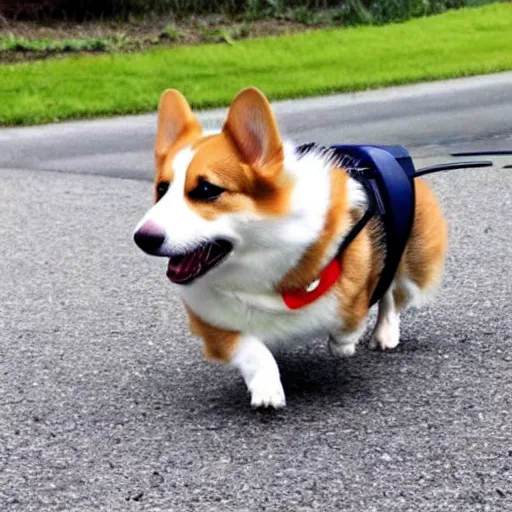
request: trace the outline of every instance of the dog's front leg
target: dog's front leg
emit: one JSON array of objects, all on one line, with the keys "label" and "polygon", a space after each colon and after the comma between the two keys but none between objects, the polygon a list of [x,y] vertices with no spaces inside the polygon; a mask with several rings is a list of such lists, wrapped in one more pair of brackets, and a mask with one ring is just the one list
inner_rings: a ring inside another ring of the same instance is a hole
[{"label": "dog's front leg", "polygon": [[268,348],[257,337],[246,335],[240,335],[238,342],[232,357],[231,364],[239,369],[251,394],[251,405],[254,407],[270,407],[279,408],[285,406],[285,394],[281,383],[278,366],[273,356]]},{"label": "dog's front leg", "polygon": [[285,406],[285,397],[280,378],[278,366],[272,354],[262,341],[255,336],[247,335],[238,332],[226,330],[207,324],[194,313],[188,306],[187,311],[189,315],[191,331],[203,338],[204,348],[206,358],[230,364],[240,371],[251,394],[251,405],[255,407],[270,407],[279,408]]}]

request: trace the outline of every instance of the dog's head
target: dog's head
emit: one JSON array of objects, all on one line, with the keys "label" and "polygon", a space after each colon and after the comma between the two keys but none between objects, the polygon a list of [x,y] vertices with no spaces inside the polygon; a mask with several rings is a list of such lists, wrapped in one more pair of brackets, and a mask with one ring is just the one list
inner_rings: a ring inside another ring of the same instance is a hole
[{"label": "dog's head", "polygon": [[185,98],[176,90],[167,90],[161,98],[158,114],[158,128],[155,148],[156,168],[155,187],[156,203],[137,226],[134,237],[138,246],[149,254],[169,257],[168,276],[172,281],[182,284],[190,283],[220,264],[234,251],[244,249],[246,227],[255,221],[285,213],[288,208],[291,184],[283,172],[283,146],[270,105],[262,93],[255,89],[246,89],[237,96],[231,106],[221,131],[213,135],[205,135],[198,120],[191,110]]},{"label": "dog's head", "polygon": [[[158,114],[158,125],[155,149],[156,167],[155,188],[156,202],[136,227],[134,238],[138,246],[148,254],[169,257],[168,276],[171,281],[181,284],[189,284],[214,269],[236,265],[240,275],[259,267],[276,280],[296,261],[297,245],[303,248],[318,234],[329,199],[329,186],[320,195],[318,220],[297,224],[298,210],[302,211],[305,197],[309,193],[307,184],[303,186],[302,197],[297,197],[296,177],[285,162],[289,158],[268,101],[259,90],[251,88],[242,91],[233,101],[221,130],[214,134],[205,134],[198,120],[191,110],[185,98],[176,90],[167,90],[161,98]],[[274,254],[270,267],[268,256]],[[309,168],[309,176],[315,175]]]}]

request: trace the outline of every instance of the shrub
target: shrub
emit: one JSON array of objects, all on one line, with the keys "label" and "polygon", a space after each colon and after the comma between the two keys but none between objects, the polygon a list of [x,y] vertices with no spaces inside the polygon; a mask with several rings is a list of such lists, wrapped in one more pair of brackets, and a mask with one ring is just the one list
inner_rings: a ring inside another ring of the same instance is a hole
[{"label": "shrub", "polygon": [[172,14],[178,17],[194,14],[225,13],[233,15],[244,15],[247,20],[286,16],[293,19],[311,21],[310,12],[328,11],[341,23],[380,23],[407,19],[411,17],[438,13],[450,8],[487,3],[486,0],[309,0],[218,0],[214,3],[210,0],[0,0],[0,15],[6,18],[26,18],[37,19],[54,17],[77,20],[108,17],[126,19],[132,16],[142,16],[150,14]]}]

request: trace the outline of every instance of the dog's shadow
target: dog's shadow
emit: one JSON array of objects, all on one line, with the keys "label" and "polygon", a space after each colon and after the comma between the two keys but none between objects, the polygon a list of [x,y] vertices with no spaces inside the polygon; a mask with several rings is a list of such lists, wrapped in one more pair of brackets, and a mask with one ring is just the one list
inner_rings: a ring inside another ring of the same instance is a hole
[{"label": "dog's shadow", "polygon": [[[397,356],[404,348],[385,354],[372,352],[364,347],[360,347],[355,357],[347,359],[340,359],[332,356],[328,351],[324,342],[315,342],[299,349],[278,351],[274,354],[278,363],[288,406],[282,412],[271,409],[259,409],[258,414],[263,420],[267,417],[281,417],[293,412],[294,418],[303,413],[307,415],[310,408],[317,411],[324,407],[348,407],[359,402],[366,402],[375,392],[375,383],[372,377],[376,374],[384,374],[393,375],[399,362]],[[242,379],[233,369],[229,375],[225,374],[225,368],[213,370],[222,372],[219,376],[220,382],[207,398],[210,414],[214,411],[214,415],[224,417],[233,415],[237,416],[249,414],[253,417],[254,412],[249,405],[250,397]]]},{"label": "dog's shadow", "polygon": [[[325,339],[291,349],[276,350],[274,354],[278,363],[287,402],[286,408],[281,410],[259,409],[256,415],[263,422],[280,420],[285,421],[302,416],[304,420],[324,409],[343,409],[347,411],[365,406],[386,398],[386,392],[390,390],[391,383],[402,385],[404,360],[408,361],[408,372],[416,358],[429,349],[426,344],[412,340],[404,340],[398,348],[386,353],[372,352],[366,346],[368,341],[365,337],[358,348],[356,355],[348,359],[335,358],[328,352]],[[233,420],[251,423],[255,420],[255,411],[250,407],[250,397],[243,379],[235,369],[202,361],[199,353],[191,355],[190,364],[176,372],[170,370],[168,366],[152,367],[138,385],[140,403],[145,403],[147,415],[156,409],[160,417],[168,411],[175,419],[178,415],[184,423],[202,425],[207,417],[209,425],[215,424],[220,428]]]}]

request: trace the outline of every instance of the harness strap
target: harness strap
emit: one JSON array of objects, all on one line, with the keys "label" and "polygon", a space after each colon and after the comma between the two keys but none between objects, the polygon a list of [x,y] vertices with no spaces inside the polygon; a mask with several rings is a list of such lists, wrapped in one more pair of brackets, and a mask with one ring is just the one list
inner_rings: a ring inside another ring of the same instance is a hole
[{"label": "harness strap", "polygon": [[[413,181],[414,167],[407,151],[402,146],[365,146],[339,145],[328,148],[320,148],[320,151],[329,151],[333,153],[335,161],[342,162],[346,161],[357,162],[357,166],[349,170],[350,176],[358,181],[364,188],[368,199],[368,207],[361,219],[355,224],[341,243],[333,259],[316,280],[303,290],[291,290],[283,293],[282,297],[286,305],[291,309],[298,309],[311,303],[329,290],[334,284],[342,271],[341,262],[343,253],[348,245],[353,241],[374,215],[379,215],[383,226],[387,248],[382,272],[370,301],[370,306],[379,301],[392,283],[412,228],[414,214],[415,198]],[[308,144],[298,148],[299,154],[312,149],[314,145]]]},{"label": "harness strap", "polygon": [[[336,145],[329,148],[310,143],[298,147],[296,152],[300,155],[312,150],[329,154],[337,165],[346,169],[350,176],[361,184],[365,190],[368,200],[368,207],[364,215],[352,228],[341,243],[334,258],[322,272],[317,280],[312,283],[304,290],[294,290],[283,293],[282,297],[286,305],[291,309],[297,309],[311,303],[325,293],[334,285],[342,270],[341,262],[344,250],[348,246],[375,215],[379,215],[383,227],[386,243],[386,251],[383,269],[370,301],[370,307],[380,300],[388,290],[395,276],[413,226],[415,209],[415,193],[414,178],[429,173],[455,169],[485,167],[493,165],[491,161],[456,162],[424,168],[416,171],[411,156],[403,146],[347,145]],[[498,153],[512,154],[512,150]],[[488,152],[470,154],[490,154]]]}]

